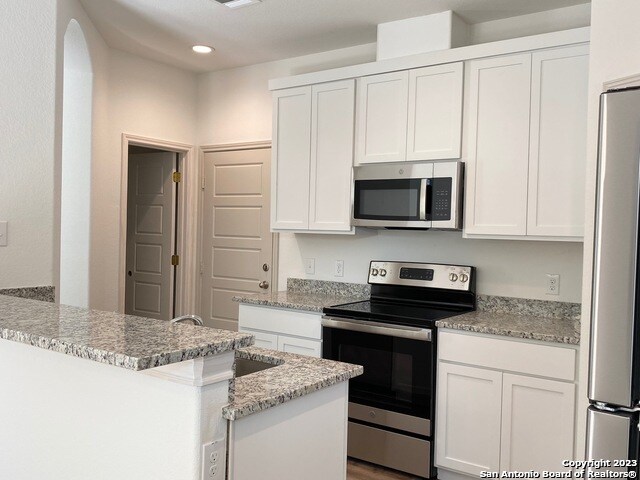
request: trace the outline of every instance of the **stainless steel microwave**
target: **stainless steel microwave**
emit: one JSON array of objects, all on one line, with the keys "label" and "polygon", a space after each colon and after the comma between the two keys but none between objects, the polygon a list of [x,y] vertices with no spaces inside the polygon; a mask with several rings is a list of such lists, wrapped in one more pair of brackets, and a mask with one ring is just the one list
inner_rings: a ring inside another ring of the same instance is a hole
[{"label": "stainless steel microwave", "polygon": [[366,227],[456,230],[461,229],[462,218],[463,162],[448,161],[407,164],[380,164],[354,167],[353,225]]}]

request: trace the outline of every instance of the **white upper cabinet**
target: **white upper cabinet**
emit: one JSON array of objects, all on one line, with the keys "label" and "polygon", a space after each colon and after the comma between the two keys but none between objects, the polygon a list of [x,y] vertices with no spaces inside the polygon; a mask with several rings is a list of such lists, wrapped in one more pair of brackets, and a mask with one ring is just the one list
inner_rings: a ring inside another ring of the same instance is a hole
[{"label": "white upper cabinet", "polygon": [[527,234],[532,235],[582,237],[584,228],[584,198],[587,121],[588,77],[588,46],[576,46],[533,53],[532,60],[531,128],[529,168],[529,196]]},{"label": "white upper cabinet", "polygon": [[356,164],[403,161],[406,157],[407,125],[409,72],[405,71],[396,72],[360,78],[358,80]]},{"label": "white upper cabinet", "polygon": [[463,85],[463,62],[454,63],[366,77],[358,79],[356,164],[460,158]]},{"label": "white upper cabinet", "polygon": [[412,70],[409,73],[409,89],[407,147],[406,159],[410,161],[460,158],[461,152],[462,111],[463,91],[463,62],[454,63]]},{"label": "white upper cabinet", "polygon": [[465,148],[466,174],[465,235],[501,238],[558,239],[579,240],[583,233],[588,71],[588,45],[582,45],[522,54],[470,61],[468,65],[468,92],[465,117]]},{"label": "white upper cabinet", "polygon": [[271,228],[286,230],[307,230],[309,225],[309,187],[311,124],[311,87],[300,87],[273,92],[273,120],[274,130],[272,150]]},{"label": "white upper cabinet", "polygon": [[354,141],[355,80],[341,81],[274,92],[274,130],[272,180],[272,230],[331,232],[350,232],[352,173]]},{"label": "white upper cabinet", "polygon": [[525,54],[472,61],[468,64],[469,78],[468,120],[466,124],[468,144],[468,156],[466,165],[465,233],[504,235],[526,235],[526,227],[528,158],[529,138],[531,55]]},{"label": "white upper cabinet", "polygon": [[309,229],[321,231],[350,231],[353,150],[354,146],[355,80],[342,81],[312,86],[312,104],[310,204]]}]

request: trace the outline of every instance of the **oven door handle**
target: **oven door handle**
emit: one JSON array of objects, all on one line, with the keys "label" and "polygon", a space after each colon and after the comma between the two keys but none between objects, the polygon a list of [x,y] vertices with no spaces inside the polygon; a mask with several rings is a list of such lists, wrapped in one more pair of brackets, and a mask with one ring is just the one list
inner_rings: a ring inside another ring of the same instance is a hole
[{"label": "oven door handle", "polygon": [[321,322],[323,327],[333,328],[388,336],[428,342],[432,342],[432,330],[406,326],[391,324],[334,318],[334,317],[323,316]]}]

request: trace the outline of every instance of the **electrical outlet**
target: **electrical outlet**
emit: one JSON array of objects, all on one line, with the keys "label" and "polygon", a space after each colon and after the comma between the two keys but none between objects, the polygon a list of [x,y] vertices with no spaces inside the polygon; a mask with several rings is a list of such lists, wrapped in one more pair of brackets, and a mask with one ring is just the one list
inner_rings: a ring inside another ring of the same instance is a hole
[{"label": "electrical outlet", "polygon": [[336,260],[334,266],[334,276],[337,277],[343,277],[344,275],[344,261],[342,260]]},{"label": "electrical outlet", "polygon": [[560,283],[560,274],[546,274],[547,282],[546,295],[559,295]]},{"label": "electrical outlet", "polygon": [[305,257],[304,262],[305,273],[310,275],[314,275],[315,273],[315,259],[313,258],[306,258]]},{"label": "electrical outlet", "polygon": [[225,478],[226,458],[226,439],[219,439],[209,443],[202,445],[202,471],[201,476],[202,480],[221,480]]}]

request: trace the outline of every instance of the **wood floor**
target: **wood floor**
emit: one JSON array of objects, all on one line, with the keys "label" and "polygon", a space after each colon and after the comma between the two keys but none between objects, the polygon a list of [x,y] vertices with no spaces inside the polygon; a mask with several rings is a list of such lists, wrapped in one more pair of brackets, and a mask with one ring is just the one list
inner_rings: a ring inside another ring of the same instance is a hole
[{"label": "wood floor", "polygon": [[423,480],[417,477],[400,472],[375,465],[350,458],[349,457],[347,467],[347,480]]}]

